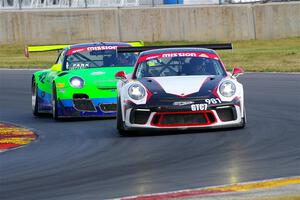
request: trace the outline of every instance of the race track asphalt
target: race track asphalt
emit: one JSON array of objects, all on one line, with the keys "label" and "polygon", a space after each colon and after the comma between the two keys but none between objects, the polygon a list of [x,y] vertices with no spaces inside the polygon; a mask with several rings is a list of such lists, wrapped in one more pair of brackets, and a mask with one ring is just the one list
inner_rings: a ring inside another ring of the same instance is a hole
[{"label": "race track asphalt", "polygon": [[0,70],[0,121],[9,122],[24,126],[34,130],[40,136],[36,141],[27,146],[0,154],[0,199],[7,200],[40,200],[45,199],[62,200],[105,199],[147,193],[171,191],[175,190],[266,179],[300,175],[300,74],[270,74],[248,73],[239,79],[244,83],[248,124],[245,129],[210,131],[177,132],[129,137],[120,137],[117,132],[114,119],[107,119],[75,120],[59,122],[53,121],[50,116],[46,116],[38,118],[31,116],[31,104],[30,87],[32,71],[18,70],[12,71]]}]

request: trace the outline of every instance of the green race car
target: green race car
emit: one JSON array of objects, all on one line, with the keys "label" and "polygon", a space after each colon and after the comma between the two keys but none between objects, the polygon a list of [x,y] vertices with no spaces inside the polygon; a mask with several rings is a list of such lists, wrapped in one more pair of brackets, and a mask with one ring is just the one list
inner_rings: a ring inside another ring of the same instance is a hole
[{"label": "green race car", "polygon": [[116,109],[117,95],[115,73],[121,70],[127,73],[132,73],[135,62],[137,58],[137,54],[133,52],[128,52],[118,53],[117,48],[122,47],[139,46],[143,46],[143,42],[124,43],[120,42],[103,42],[99,43],[89,43],[73,45],[67,45],[28,47],[26,53],[33,51],[42,51],[63,49],[59,55],[55,64],[49,69],[36,72],[32,78],[32,109],[33,115],[38,116],[42,113],[52,113],[54,119],[65,117],[103,117],[116,116]]}]

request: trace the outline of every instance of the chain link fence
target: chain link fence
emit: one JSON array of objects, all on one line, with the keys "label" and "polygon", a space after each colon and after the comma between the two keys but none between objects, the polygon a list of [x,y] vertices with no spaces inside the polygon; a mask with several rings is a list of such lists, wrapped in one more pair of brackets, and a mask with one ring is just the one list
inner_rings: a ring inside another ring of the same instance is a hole
[{"label": "chain link fence", "polygon": [[227,4],[250,3],[259,3],[276,2],[299,1],[299,0],[0,0],[0,9],[24,9],[47,8],[85,8],[108,7],[132,7],[151,6],[151,7],[167,5],[168,6],[175,5],[173,6],[196,5],[216,5]]}]

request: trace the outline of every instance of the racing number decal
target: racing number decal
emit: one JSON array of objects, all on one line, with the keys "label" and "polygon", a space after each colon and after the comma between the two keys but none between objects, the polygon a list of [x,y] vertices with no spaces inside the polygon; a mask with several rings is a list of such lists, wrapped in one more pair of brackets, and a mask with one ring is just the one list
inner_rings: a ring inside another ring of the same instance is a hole
[{"label": "racing number decal", "polygon": [[220,99],[218,98],[213,98],[209,99],[205,99],[205,102],[208,104],[215,104],[222,103]]},{"label": "racing number decal", "polygon": [[191,106],[191,110],[194,111],[198,111],[207,110],[208,106],[208,105],[213,104],[215,104],[222,103],[220,99],[218,98],[212,98],[208,99],[205,99],[205,102],[207,103],[203,104],[192,104]]},{"label": "racing number decal", "polygon": [[191,110],[194,111],[196,111],[207,110],[207,106],[208,108],[207,104],[192,104],[191,106]]},{"label": "racing number decal", "polygon": [[39,81],[44,84],[44,83],[46,76],[47,73],[45,71],[43,74],[42,72],[39,76]]}]

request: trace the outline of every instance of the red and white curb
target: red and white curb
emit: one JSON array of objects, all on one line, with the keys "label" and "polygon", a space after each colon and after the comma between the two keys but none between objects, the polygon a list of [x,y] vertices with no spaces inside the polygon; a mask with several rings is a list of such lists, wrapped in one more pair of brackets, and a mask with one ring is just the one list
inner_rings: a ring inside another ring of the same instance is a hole
[{"label": "red and white curb", "polygon": [[266,189],[294,184],[300,184],[300,176],[293,177],[288,177],[284,178],[272,179],[260,181],[249,182],[218,186],[193,189],[182,190],[162,193],[158,193],[132,196],[113,199],[114,200],[160,200],[171,199],[184,198],[201,197],[211,195],[223,194],[231,192],[237,192],[248,191],[258,189]]},{"label": "red and white curb", "polygon": [[18,148],[24,145],[26,145],[30,143],[36,139],[37,135],[32,131],[28,129],[14,125],[2,122],[0,122],[0,153],[8,150]]}]

